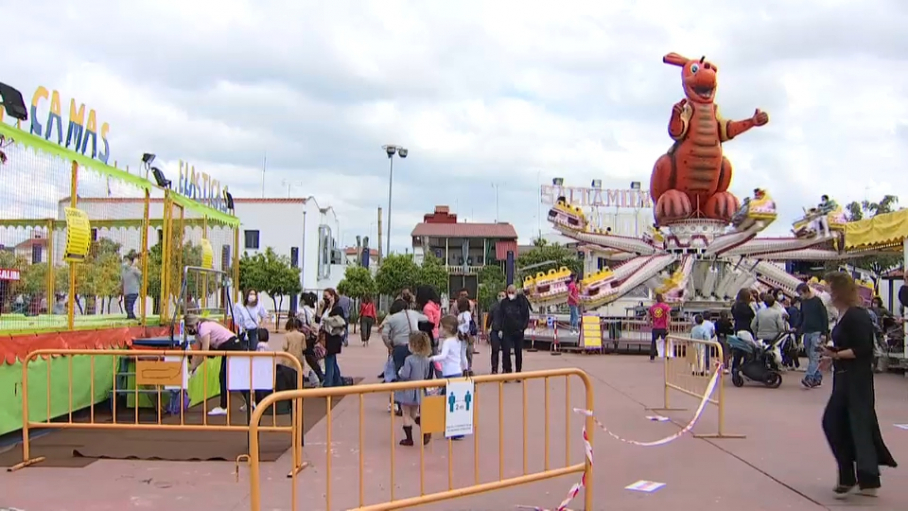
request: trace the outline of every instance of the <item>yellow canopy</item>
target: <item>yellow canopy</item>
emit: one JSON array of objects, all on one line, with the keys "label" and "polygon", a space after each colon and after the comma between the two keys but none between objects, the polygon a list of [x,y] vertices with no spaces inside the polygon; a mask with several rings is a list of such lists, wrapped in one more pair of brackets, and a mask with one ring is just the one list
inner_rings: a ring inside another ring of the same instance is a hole
[{"label": "yellow canopy", "polygon": [[896,212],[881,214],[871,218],[845,224],[845,249],[851,249],[884,248],[894,246],[901,245],[904,239],[908,238],[908,208]]}]

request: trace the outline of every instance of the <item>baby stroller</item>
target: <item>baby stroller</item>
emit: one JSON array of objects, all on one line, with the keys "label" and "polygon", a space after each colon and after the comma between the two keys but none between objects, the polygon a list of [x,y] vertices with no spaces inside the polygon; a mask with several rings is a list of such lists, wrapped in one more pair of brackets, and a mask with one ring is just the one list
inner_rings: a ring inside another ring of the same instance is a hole
[{"label": "baby stroller", "polygon": [[794,331],[784,332],[768,344],[755,341],[749,332],[742,331],[735,335],[727,336],[727,342],[732,355],[732,383],[737,387],[743,387],[745,380],[761,382],[768,388],[777,388],[782,384],[781,365],[781,345],[790,341],[793,337]]}]

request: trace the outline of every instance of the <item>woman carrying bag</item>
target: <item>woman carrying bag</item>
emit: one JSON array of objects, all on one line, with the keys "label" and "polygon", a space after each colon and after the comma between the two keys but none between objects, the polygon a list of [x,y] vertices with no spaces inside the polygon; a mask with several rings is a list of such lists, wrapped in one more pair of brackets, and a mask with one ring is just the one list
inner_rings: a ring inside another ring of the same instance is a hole
[{"label": "woman carrying bag", "polygon": [[247,341],[249,345],[255,348],[258,342],[258,331],[262,320],[268,318],[268,313],[258,301],[258,296],[255,290],[250,289],[245,292],[243,304],[235,304],[233,312],[234,320],[237,324],[241,339]]}]

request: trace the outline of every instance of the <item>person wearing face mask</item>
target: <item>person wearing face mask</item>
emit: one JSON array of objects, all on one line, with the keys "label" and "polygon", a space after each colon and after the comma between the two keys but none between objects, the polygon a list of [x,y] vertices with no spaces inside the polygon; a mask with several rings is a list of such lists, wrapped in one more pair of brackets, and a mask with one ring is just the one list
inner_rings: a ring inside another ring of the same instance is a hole
[{"label": "person wearing face mask", "polygon": [[518,295],[515,285],[508,285],[506,292],[506,298],[499,304],[501,328],[503,359],[503,373],[512,373],[511,350],[514,349],[514,363],[517,374],[522,371],[522,353],[525,331],[528,326],[530,313],[528,301],[524,295]]},{"label": "person wearing face mask", "polygon": [[234,308],[233,315],[241,336],[243,336],[250,346],[256,346],[258,342],[258,330],[262,321],[270,316],[258,300],[258,293],[253,289],[249,289],[244,294],[244,299],[242,304],[236,304]]},{"label": "person wearing face mask", "polygon": [[325,369],[324,375],[325,379],[323,386],[327,387],[344,385],[337,359],[337,355],[341,353],[343,345],[345,329],[347,324],[342,307],[339,304],[339,296],[333,288],[326,288],[323,294],[323,305],[321,314],[317,319],[320,325],[319,341],[325,349],[325,355],[324,359]]},{"label": "person wearing face mask", "polygon": [[501,348],[501,304],[506,298],[506,292],[498,292],[497,301],[492,304],[487,315],[487,331],[489,336],[491,347],[491,370],[492,374],[498,374],[499,370],[499,359]]},{"label": "person wearing face mask", "polygon": [[[215,321],[201,318],[194,314],[185,314],[184,321],[186,332],[190,335],[195,336],[198,349],[202,351],[212,350],[223,351],[247,351],[247,345],[238,338],[232,331]],[[219,400],[219,406],[210,410],[207,415],[214,416],[227,415],[228,392],[227,387],[227,357],[221,357],[219,380],[220,391]],[[190,371],[194,372],[207,358],[196,356],[191,359]],[[243,395],[247,402],[249,401],[249,393],[244,391]]]}]

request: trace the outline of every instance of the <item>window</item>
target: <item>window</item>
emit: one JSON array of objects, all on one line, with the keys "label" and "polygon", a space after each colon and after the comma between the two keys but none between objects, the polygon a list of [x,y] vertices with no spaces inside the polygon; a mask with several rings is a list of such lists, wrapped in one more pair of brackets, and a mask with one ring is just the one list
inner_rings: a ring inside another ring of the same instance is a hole
[{"label": "window", "polygon": [[43,247],[37,243],[32,246],[32,264],[37,264],[43,262]]},{"label": "window", "polygon": [[258,230],[244,230],[245,244],[245,249],[259,249],[259,234],[260,234]]}]

